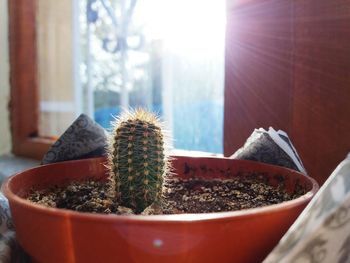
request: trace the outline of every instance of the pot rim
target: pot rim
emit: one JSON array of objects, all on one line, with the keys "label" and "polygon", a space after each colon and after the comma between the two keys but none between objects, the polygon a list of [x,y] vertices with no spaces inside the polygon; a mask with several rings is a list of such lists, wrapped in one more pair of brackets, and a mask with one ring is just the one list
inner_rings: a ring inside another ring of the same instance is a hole
[{"label": "pot rim", "polygon": [[[30,201],[20,197],[11,190],[10,187],[11,181],[15,178],[30,170],[39,168],[36,167],[20,172],[7,178],[1,187],[1,190],[9,200],[10,206],[12,202],[24,208],[29,209],[35,212],[55,217],[67,217],[76,220],[85,220],[110,222],[119,223],[138,223],[142,222],[147,223],[167,222],[172,223],[184,223],[210,221],[220,221],[240,219],[253,215],[268,216],[272,213],[279,211],[288,209],[302,204],[311,200],[315,195],[319,188],[318,183],[312,177],[304,175],[299,172],[287,168],[279,167],[282,169],[286,169],[306,177],[312,184],[312,188],[305,194],[295,199],[276,204],[266,206],[235,211],[216,212],[208,213],[190,213],[182,214],[160,215],[127,215],[105,214],[100,214],[85,212],[79,212],[66,209],[46,207],[42,205],[36,204]],[[85,161],[88,159],[77,160],[67,161],[68,162],[78,162]],[[263,163],[259,163],[259,165],[277,167],[273,165]],[[187,156],[190,158],[218,158],[216,157],[193,157]],[[242,160],[238,160],[244,162],[252,162],[254,161]],[[56,164],[49,164],[38,167],[48,166]],[[95,159],[104,159],[104,157],[94,158]]]}]

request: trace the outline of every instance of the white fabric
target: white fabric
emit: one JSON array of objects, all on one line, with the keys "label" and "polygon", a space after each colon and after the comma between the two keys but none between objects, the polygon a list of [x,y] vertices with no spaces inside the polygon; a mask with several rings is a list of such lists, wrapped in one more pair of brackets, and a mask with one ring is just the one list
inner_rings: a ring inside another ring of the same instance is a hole
[{"label": "white fabric", "polygon": [[265,260],[264,263],[285,263],[304,262],[313,263],[322,262],[326,263],[331,262],[350,263],[350,154],[346,159],[338,165],[338,166],[321,188],[314,198],[291,227],[275,248]]}]

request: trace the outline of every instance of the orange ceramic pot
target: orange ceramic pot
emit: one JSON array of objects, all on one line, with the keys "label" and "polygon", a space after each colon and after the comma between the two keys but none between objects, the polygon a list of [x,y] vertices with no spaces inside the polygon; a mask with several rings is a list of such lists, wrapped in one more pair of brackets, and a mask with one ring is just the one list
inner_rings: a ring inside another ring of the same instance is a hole
[{"label": "orange ceramic pot", "polygon": [[250,161],[234,160],[223,158],[195,158],[178,156],[173,161],[173,166],[178,177],[229,178],[255,172],[262,173],[269,178],[270,185],[283,180],[288,191],[293,191],[297,184],[306,189],[307,193],[299,198],[279,204],[241,211],[214,213],[147,216],[124,216],[81,213],[62,209],[46,208],[23,199],[30,189],[40,189],[55,185],[62,185],[74,180],[106,177],[106,171],[103,164],[106,160],[102,158],[72,161],[42,166],[25,171],[10,178],[3,186],[2,190],[8,198],[19,242],[36,262],[55,262],[59,263],[80,262],[84,263],[93,262],[123,262],[200,262],[231,262],[261,262],[277,243],[317,191],[318,186],[315,180],[292,170]]}]

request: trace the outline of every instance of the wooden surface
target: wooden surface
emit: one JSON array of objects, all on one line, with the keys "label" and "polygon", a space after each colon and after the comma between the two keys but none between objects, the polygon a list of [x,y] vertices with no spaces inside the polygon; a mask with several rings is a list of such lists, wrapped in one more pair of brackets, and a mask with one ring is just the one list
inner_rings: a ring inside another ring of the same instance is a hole
[{"label": "wooden surface", "polygon": [[226,39],[225,103],[224,124],[224,150],[226,155],[230,155],[242,145],[255,128],[273,126],[289,131],[290,119],[290,104],[292,79],[291,62],[292,56],[291,52],[292,48],[290,17],[292,11],[287,1],[273,0],[275,1],[258,1],[266,4],[254,4],[250,2],[238,7],[233,6],[228,12]]},{"label": "wooden surface", "polygon": [[306,1],[298,0],[295,7],[295,51],[293,105],[292,135],[295,145],[301,152],[302,158],[311,175],[323,182],[331,172],[350,150],[350,0],[311,0]]},{"label": "wooden surface", "polygon": [[13,0],[8,1],[9,7],[9,30],[10,52],[10,73],[11,95],[10,108],[12,137],[13,145],[13,152],[18,155],[23,155],[35,158],[40,159],[47,150],[53,140],[45,138],[38,137],[38,123],[39,119],[37,75],[36,29],[35,25],[36,5],[36,1],[32,0],[28,1],[24,0]]},{"label": "wooden surface", "polygon": [[350,4],[350,0],[336,0],[252,1],[236,1],[236,5],[231,5],[228,14],[226,49],[225,125],[224,130],[224,155],[229,155],[242,145],[254,128],[273,126],[276,129],[283,129],[289,134],[308,171],[319,183],[323,183],[337,165],[350,150]]}]

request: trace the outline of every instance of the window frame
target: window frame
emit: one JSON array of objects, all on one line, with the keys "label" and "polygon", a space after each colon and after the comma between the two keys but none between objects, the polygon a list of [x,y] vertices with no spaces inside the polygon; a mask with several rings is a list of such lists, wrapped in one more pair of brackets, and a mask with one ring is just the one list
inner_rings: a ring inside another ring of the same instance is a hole
[{"label": "window frame", "polygon": [[10,63],[10,84],[11,88],[10,95],[10,102],[9,106],[12,138],[12,150],[15,155],[24,156],[37,159],[41,159],[55,140],[52,138],[40,137],[38,130],[39,126],[39,93],[37,77],[37,57],[36,34],[36,12],[37,0],[12,0],[8,1],[9,23],[9,41]]},{"label": "window frame", "polygon": [[10,84],[11,88],[10,95],[10,102],[9,106],[12,138],[12,151],[15,155],[28,157],[40,160],[57,138],[53,137],[44,137],[39,135],[39,118],[40,114],[39,101],[38,63],[37,52],[37,29],[36,25],[37,13],[37,0],[12,0],[8,2],[9,24],[9,41],[10,63]]}]

